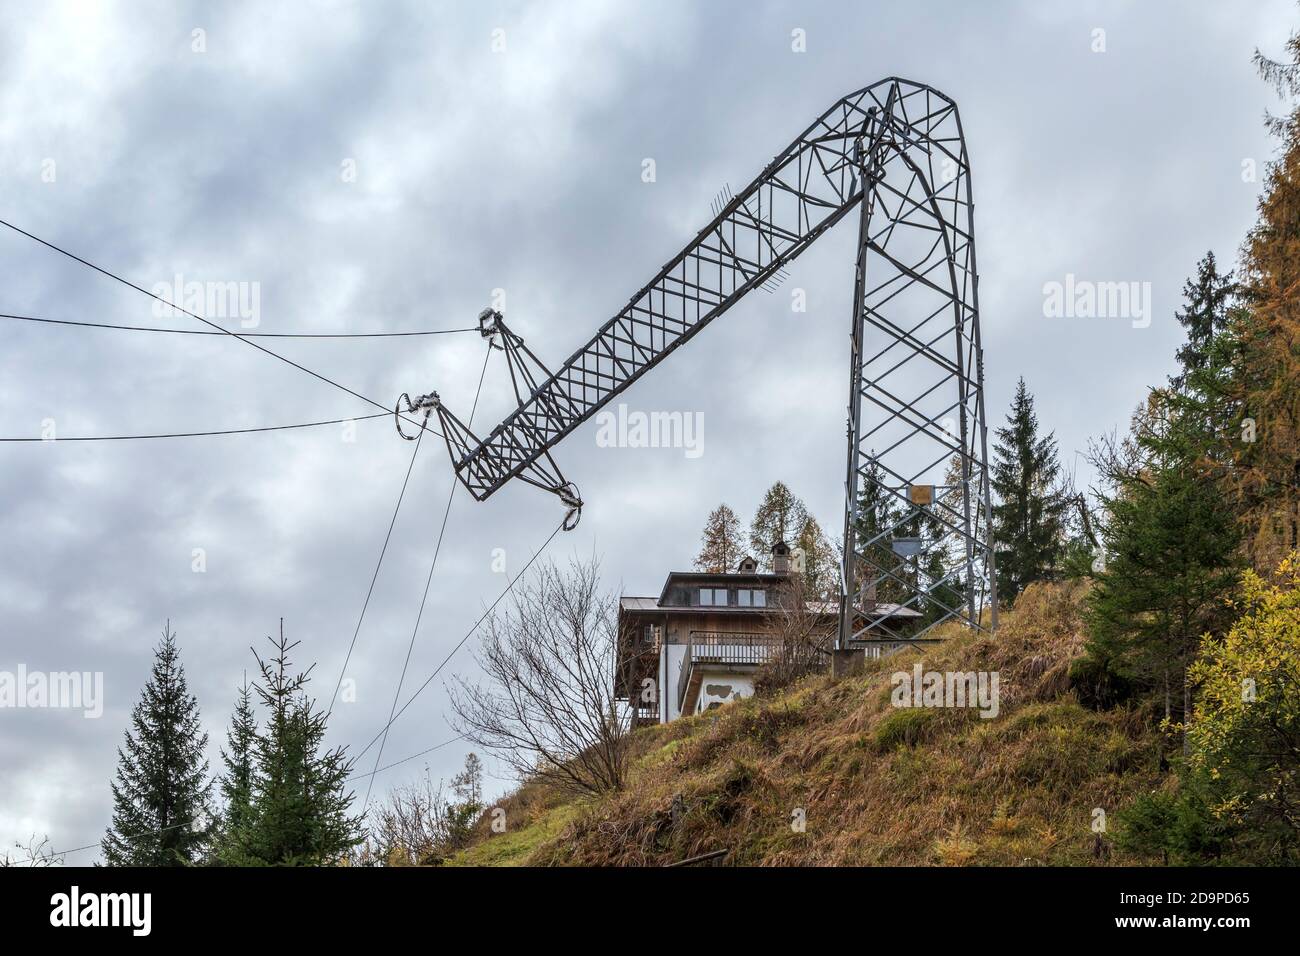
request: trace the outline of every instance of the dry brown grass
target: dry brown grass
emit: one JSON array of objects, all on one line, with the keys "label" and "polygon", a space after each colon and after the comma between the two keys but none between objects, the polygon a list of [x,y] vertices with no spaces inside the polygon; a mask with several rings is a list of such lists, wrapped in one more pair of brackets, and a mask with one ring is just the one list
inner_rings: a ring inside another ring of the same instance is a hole
[{"label": "dry brown grass", "polygon": [[[744,865],[1012,865],[1099,863],[1091,813],[1099,806],[1108,814],[1157,782],[1160,742],[1145,714],[1127,708],[1100,713],[1081,708],[1069,687],[1068,669],[1083,647],[1078,585],[1048,585],[1029,588],[992,640],[953,628],[946,643],[870,664],[860,677],[811,677],[775,698],[739,701],[706,714],[636,733],[630,783],[621,794],[569,804],[534,784],[525,786],[503,804],[516,824],[536,828],[509,862],[543,865],[661,865],[723,848],[730,850],[726,863]],[[974,710],[903,710],[890,706],[890,673],[909,669],[919,659],[927,670],[986,670],[1000,673],[1001,710],[995,719],[980,719]],[[1154,862],[1112,853],[1107,863]],[[802,833],[790,825],[800,810],[807,825]],[[470,850],[466,862],[487,858]],[[484,842],[502,839],[483,831]]]}]

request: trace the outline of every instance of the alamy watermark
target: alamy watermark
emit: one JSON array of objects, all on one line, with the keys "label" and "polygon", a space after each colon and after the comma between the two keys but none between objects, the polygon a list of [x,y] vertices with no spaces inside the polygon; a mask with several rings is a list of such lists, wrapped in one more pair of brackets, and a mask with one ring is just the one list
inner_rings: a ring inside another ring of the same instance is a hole
[{"label": "alamy watermark", "polygon": [[703,412],[698,412],[629,410],[625,403],[620,403],[614,411],[602,411],[596,415],[597,426],[596,443],[598,447],[641,448],[682,448],[687,459],[698,459],[703,453]]},{"label": "alamy watermark", "polygon": [[103,672],[29,672],[23,664],[16,672],[0,671],[0,708],[71,709],[83,710],[83,718],[96,719],[103,715]]},{"label": "alamy watermark", "polygon": [[982,719],[997,718],[999,711],[999,672],[969,671],[922,671],[922,663],[916,663],[911,672],[894,672],[891,676],[891,703],[896,707],[949,708],[978,708]]},{"label": "alamy watermark", "polygon": [[1127,281],[1110,281],[1102,282],[1077,279],[1073,273],[1067,273],[1063,282],[1049,280],[1041,287],[1044,298],[1043,315],[1049,318],[1114,318],[1131,320],[1132,328],[1147,328],[1152,323],[1151,282]]},{"label": "alamy watermark", "polygon": [[173,280],[155,283],[150,290],[156,298],[152,310],[155,317],[162,318],[172,315],[171,306],[176,306],[194,314],[210,320],[238,320],[241,327],[247,329],[256,328],[260,323],[260,283],[255,281],[188,281],[178,273]]},{"label": "alamy watermark", "polygon": [[50,898],[51,910],[49,921],[51,926],[59,928],[94,927],[119,927],[131,929],[133,936],[150,936],[152,899],[150,892],[82,892],[78,885],[72,885],[68,892],[55,894]]}]

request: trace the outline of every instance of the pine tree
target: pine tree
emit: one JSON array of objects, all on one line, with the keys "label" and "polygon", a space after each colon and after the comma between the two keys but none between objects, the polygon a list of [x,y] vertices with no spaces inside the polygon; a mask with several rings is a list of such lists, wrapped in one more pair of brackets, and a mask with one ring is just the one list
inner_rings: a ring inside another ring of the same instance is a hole
[{"label": "pine tree", "polygon": [[250,824],[243,844],[248,862],[276,865],[315,865],[338,860],[362,840],[359,817],[348,816],[352,795],[345,787],[352,767],[344,748],[322,751],[327,718],[304,693],[310,671],[291,676],[290,653],[299,642],[286,642],[282,622],[279,640],[270,639],[276,651],[268,662],[254,652],[261,678],[253,687],[266,714],[262,732],[257,738],[253,750],[255,770]]},{"label": "pine tree", "polygon": [[1107,561],[1088,597],[1089,657],[1109,673],[1162,694],[1166,719],[1190,713],[1192,689],[1185,676],[1207,633],[1222,633],[1229,617],[1227,601],[1238,572],[1239,528],[1231,507],[1225,507],[1224,480],[1230,477],[1228,449],[1221,424],[1234,413],[1229,388],[1238,342],[1230,279],[1219,275],[1211,253],[1197,265],[1197,278],[1185,284],[1186,305],[1178,314],[1189,340],[1178,352],[1180,368],[1168,388],[1153,390],[1122,444],[1111,444],[1093,459],[1112,490],[1101,499],[1107,517],[1099,529]]},{"label": "pine tree", "polygon": [[[935,581],[947,578],[943,584],[932,584],[934,600],[928,602],[927,619],[931,620],[950,611],[970,611],[968,599],[974,596],[977,605],[988,596],[979,594],[971,595],[970,590],[979,584],[968,580],[978,556],[975,549],[968,555],[966,538],[936,519],[930,529],[939,539],[933,547],[932,567]],[[968,509],[972,520],[984,527],[979,515],[982,510],[978,479],[969,477],[961,455],[955,454],[949,459],[944,478],[945,489],[937,494],[938,504],[930,509],[932,513],[945,516],[946,521],[959,527]],[[968,565],[968,556],[973,564]]]},{"label": "pine tree", "polygon": [[1051,433],[1041,437],[1032,397],[1021,377],[1005,427],[997,428],[991,482],[998,501],[993,507],[993,530],[999,602],[1009,605],[1028,584],[1053,577],[1062,554],[1065,511],[1068,504],[1056,486],[1060,470],[1055,439]]},{"label": "pine tree", "polygon": [[1185,677],[1206,632],[1221,632],[1230,613],[1224,599],[1236,577],[1235,551],[1238,541],[1236,525],[1216,486],[1184,461],[1151,458],[1144,439],[1138,440],[1145,457],[1133,467],[1108,474],[1115,491],[1102,497],[1108,519],[1100,530],[1107,561],[1088,596],[1089,654],[1110,672],[1163,694],[1166,718],[1189,713],[1191,688]]},{"label": "pine tree", "polygon": [[248,828],[252,820],[252,804],[254,780],[254,750],[257,738],[257,725],[251,698],[251,689],[246,679],[236,700],[236,706],[227,734],[227,748],[220,749],[225,771],[219,783],[224,805],[215,855],[219,858],[229,857],[229,862],[237,861]]},{"label": "pine tree", "polygon": [[734,571],[741,556],[743,546],[740,522],[735,513],[726,503],[722,503],[709,514],[701,538],[701,550],[693,561],[697,570],[712,573],[721,573]]},{"label": "pine tree", "polygon": [[1206,369],[1211,360],[1212,342],[1227,329],[1229,308],[1235,294],[1235,287],[1231,274],[1220,274],[1214,254],[1211,250],[1198,264],[1196,278],[1187,280],[1184,288],[1185,306],[1174,315],[1187,333],[1187,342],[1178,349],[1177,356],[1182,370],[1170,380],[1175,389],[1187,389],[1195,372]]},{"label": "pine tree", "polygon": [[873,459],[868,468],[859,498],[854,528],[855,547],[858,557],[858,581],[868,583],[884,577],[875,585],[875,600],[880,603],[902,603],[912,594],[899,558],[892,550],[893,539],[906,533],[900,526],[906,515],[901,501],[882,485],[882,470]]},{"label": "pine tree", "polygon": [[1229,279],[1219,275],[1211,253],[1198,264],[1197,278],[1185,284],[1186,305],[1178,314],[1189,340],[1178,352],[1180,367],[1169,388],[1154,390],[1135,418],[1126,443],[1096,461],[1113,490],[1101,498],[1107,517],[1100,530],[1107,561],[1088,597],[1089,655],[1113,674],[1163,694],[1165,718],[1190,714],[1192,688],[1185,677],[1206,633],[1222,633],[1230,615],[1226,602],[1238,574],[1239,527],[1231,507],[1226,507],[1222,481],[1231,477],[1221,423],[1233,412],[1228,388],[1238,344]]},{"label": "pine tree", "polygon": [[1170,378],[1169,387],[1155,390],[1153,405],[1166,425],[1143,428],[1138,440],[1153,461],[1178,464],[1229,491],[1229,501],[1243,408],[1234,393],[1241,366],[1241,335],[1247,311],[1235,304],[1236,288],[1230,275],[1219,274],[1212,252],[1197,264],[1197,279],[1187,281],[1184,291],[1186,304],[1176,315],[1187,330],[1188,341],[1178,350],[1179,372]]},{"label": "pine tree", "polygon": [[778,541],[793,546],[797,532],[802,529],[808,517],[806,506],[783,482],[777,481],[768,489],[756,511],[750,527],[750,543],[754,555],[763,569],[768,571],[772,569],[771,549]]},{"label": "pine tree", "polygon": [[131,728],[125,732],[124,747],[118,748],[118,767],[111,787],[114,805],[111,824],[102,843],[105,863],[111,866],[176,866],[196,863],[202,858],[209,838],[207,816],[211,783],[206,781],[208,765],[203,755],[209,738],[202,731],[197,701],[189,692],[174,633],[168,623],[155,653],[154,666],[131,716]]},{"label": "pine tree", "polygon": [[1234,459],[1238,452],[1238,436],[1244,416],[1243,406],[1235,394],[1241,363],[1241,333],[1247,319],[1244,309],[1236,304],[1237,291],[1231,275],[1219,273],[1213,253],[1209,253],[1197,264],[1197,278],[1187,280],[1184,291],[1186,304],[1176,315],[1187,331],[1187,342],[1178,350],[1179,372],[1170,378],[1170,386],[1157,392],[1164,416],[1178,423],[1178,428],[1148,430],[1143,439],[1158,459],[1177,461],[1219,485],[1227,503],[1233,502]]},{"label": "pine tree", "polygon": [[892,600],[922,612],[922,617],[916,626],[921,627],[942,619],[949,614],[962,611],[964,602],[961,568],[964,563],[964,544],[962,544],[960,562],[954,571],[954,555],[950,554],[948,545],[954,544],[945,533],[946,529],[931,506],[899,503],[893,508],[896,519],[894,538],[916,538],[919,543],[919,552],[915,557],[894,558],[900,564],[895,574],[907,583],[896,582]]},{"label": "pine tree", "polygon": [[908,536],[920,538],[921,552],[913,562],[914,591],[924,594],[915,605],[922,613],[921,626],[940,620],[952,613],[964,611],[964,588],[961,570],[964,563],[964,544],[962,562],[954,570],[950,555],[945,547],[945,529],[941,522],[929,508],[916,506],[903,528]]},{"label": "pine tree", "polygon": [[448,802],[446,809],[446,836],[447,848],[454,851],[466,845],[471,837],[474,824],[484,810],[482,790],[482,763],[475,753],[470,752],[467,756],[462,770],[451,779],[451,790],[455,799]]},{"label": "pine tree", "polygon": [[460,803],[475,805],[481,808],[483,803],[482,796],[482,763],[475,753],[471,752],[467,754],[463,769],[453,777],[451,783],[452,792]]}]

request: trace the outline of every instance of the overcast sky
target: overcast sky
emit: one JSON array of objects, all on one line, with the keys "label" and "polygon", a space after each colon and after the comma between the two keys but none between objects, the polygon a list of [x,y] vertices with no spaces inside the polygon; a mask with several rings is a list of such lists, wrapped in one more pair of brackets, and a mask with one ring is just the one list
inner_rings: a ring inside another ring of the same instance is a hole
[{"label": "overcast sky", "polygon": [[[1208,248],[1230,263],[1251,221],[1271,143],[1261,121],[1275,100],[1249,64],[1255,47],[1276,54],[1300,19],[1293,3],[660,3],[453,4],[5,4],[0,18],[0,217],[150,288],[176,278],[256,288],[260,332],[461,329],[503,288],[507,320],[552,367],[569,355],[709,219],[709,202],[727,182],[736,190],[837,98],[892,74],[932,84],[958,102],[968,140],[975,194],[987,403],[996,424],[1023,374],[1068,466],[1092,437],[1122,425],[1147,388],[1171,372],[1182,283]],[[108,822],[114,757],[165,620],[170,619],[216,755],[238,683],[281,618],[326,700],[338,676],[412,450],[385,418],[358,423],[353,442],[338,425],[295,432],[141,442],[0,445],[0,670],[103,672],[104,714],[95,720],[67,710],[0,709],[0,841],[48,836],[57,849],[95,842]],[[724,499],[747,520],[766,485],[784,479],[831,531],[840,525],[854,227],[846,223],[798,260],[780,291],[747,299],[622,397],[633,410],[703,412],[703,450],[597,448],[594,422],[574,431],[555,455],[588,503],[579,529],[554,541],[551,556],[599,554],[609,589],[653,595],[669,570],[689,567],[706,513]],[[231,339],[93,330],[0,321],[0,436],[81,435],[209,430],[341,418],[375,409]],[[384,724],[411,634],[452,475],[444,448],[425,442],[349,669],[357,700],[335,708],[330,739],[359,749]],[[425,679],[560,519],[552,497],[520,483],[479,504],[458,491],[402,696]],[[485,353],[477,334],[404,339],[260,341],[382,404],[434,388],[465,418]],[[155,314],[149,299],[2,229],[0,311],[63,319],[194,328],[192,319]],[[1043,285],[1066,278],[1151,282],[1154,321],[1044,317]],[[443,677],[473,673],[472,640],[393,727],[385,764],[451,738]],[[460,742],[380,775],[377,792],[429,772],[449,777],[466,755]],[[490,365],[476,420],[486,431],[514,404],[501,359]],[[791,289],[806,290],[808,312],[791,311]],[[642,182],[644,159],[655,159],[656,181]],[[792,51],[793,30],[805,31],[806,52]]]}]

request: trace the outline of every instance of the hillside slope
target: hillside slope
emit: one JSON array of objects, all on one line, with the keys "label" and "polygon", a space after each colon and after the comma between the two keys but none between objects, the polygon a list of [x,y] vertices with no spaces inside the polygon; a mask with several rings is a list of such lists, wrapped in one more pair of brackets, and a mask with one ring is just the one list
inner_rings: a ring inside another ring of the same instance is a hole
[{"label": "hillside slope", "polygon": [[[1118,852],[1092,829],[1096,807],[1109,816],[1135,796],[1160,784],[1161,740],[1149,713],[1132,707],[1096,713],[1081,706],[1069,685],[1069,665],[1081,652],[1080,585],[1048,585],[1028,589],[993,639],[955,630],[944,644],[870,663],[862,676],[812,678],[779,696],[735,702],[707,714],[641,730],[634,736],[635,765],[624,793],[577,799],[528,783],[503,802],[507,832],[492,835],[484,820],[472,846],[452,861],[464,865],[662,865],[726,848],[725,863],[737,865],[1056,865],[1160,863]],[[984,720],[972,709],[911,709],[890,705],[891,673],[910,670],[919,659],[926,670],[995,671],[1000,674],[1000,714]],[[791,826],[802,810],[804,831]]]}]

